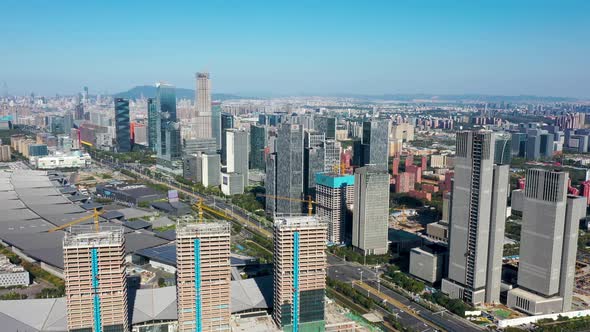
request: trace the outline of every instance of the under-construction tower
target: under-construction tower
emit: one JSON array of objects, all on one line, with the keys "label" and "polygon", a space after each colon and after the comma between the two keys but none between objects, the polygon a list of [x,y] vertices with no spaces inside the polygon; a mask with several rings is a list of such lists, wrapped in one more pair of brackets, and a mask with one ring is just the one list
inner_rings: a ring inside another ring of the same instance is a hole
[{"label": "under-construction tower", "polygon": [[296,217],[284,217],[275,219],[274,228],[274,279],[273,283],[274,299],[273,318],[276,324],[285,331],[301,332],[308,331],[323,331],[325,323],[324,314],[324,306],[326,270],[326,251],[327,225],[315,216],[300,216]]},{"label": "under-construction tower", "polygon": [[230,254],[230,226],[228,222],[207,222],[197,223],[193,221],[180,221],[177,227],[176,243],[177,265],[177,290],[178,332],[230,331],[230,289],[231,285]]},{"label": "under-construction tower", "polygon": [[128,312],[125,255],[125,241],[122,227],[102,227],[98,232],[91,225],[73,226],[63,239],[64,263],[68,332],[128,332]]}]

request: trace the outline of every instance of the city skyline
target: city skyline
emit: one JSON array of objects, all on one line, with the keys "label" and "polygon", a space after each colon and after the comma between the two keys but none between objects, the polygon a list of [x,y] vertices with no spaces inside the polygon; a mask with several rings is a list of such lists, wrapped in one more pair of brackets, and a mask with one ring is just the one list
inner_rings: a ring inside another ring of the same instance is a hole
[{"label": "city skyline", "polygon": [[[11,94],[20,95],[34,92],[41,95],[74,94],[89,85],[92,93],[113,93],[158,80],[164,80],[180,87],[194,87],[194,71],[203,70],[215,73],[215,91],[248,95],[412,94],[417,93],[441,94],[530,95],[590,98],[588,43],[582,43],[590,26],[584,17],[590,4],[582,1],[559,2],[549,1],[496,2],[492,5],[462,1],[444,4],[428,1],[420,4],[380,2],[368,4],[265,4],[259,3],[199,4],[177,3],[170,7],[138,6],[131,4],[85,4],[81,6],[67,2],[53,3],[36,2],[36,7],[14,2],[4,6],[10,14],[0,25],[9,41],[0,48],[0,86]],[[113,12],[124,12],[126,18],[113,28],[104,23]],[[161,17],[159,28],[154,30],[152,17]],[[156,51],[152,46],[155,39],[160,45]]]}]

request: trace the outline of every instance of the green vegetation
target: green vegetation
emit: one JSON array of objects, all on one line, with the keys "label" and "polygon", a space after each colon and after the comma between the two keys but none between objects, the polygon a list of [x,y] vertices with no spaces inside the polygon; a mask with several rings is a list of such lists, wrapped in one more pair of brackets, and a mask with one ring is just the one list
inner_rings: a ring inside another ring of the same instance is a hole
[{"label": "green vegetation", "polygon": [[139,147],[137,145],[133,147],[136,151],[122,153],[118,153],[107,151],[99,150],[92,148],[87,148],[87,151],[91,154],[93,158],[100,159],[114,160],[123,163],[138,163],[146,165],[153,165],[157,162],[151,151],[139,151]]},{"label": "green vegetation", "polygon": [[151,206],[151,202],[149,201],[140,201],[138,204],[139,207],[142,208],[150,208]]},{"label": "green vegetation", "polygon": [[94,181],[95,179],[95,177],[91,176],[87,176],[83,178],[82,177],[82,181]]},{"label": "green vegetation", "polygon": [[102,173],[98,175],[103,179],[112,179],[112,175],[107,173]]},{"label": "green vegetation", "polygon": [[122,174],[132,178],[137,179],[139,176],[133,172],[126,169],[121,169],[120,172]]},{"label": "green vegetation", "polygon": [[505,228],[505,235],[509,238],[516,241],[520,241],[521,228],[521,224],[515,221],[509,219],[509,220],[506,221]]},{"label": "green vegetation", "polygon": [[384,316],[384,322],[388,323],[392,327],[396,330],[402,332],[409,332],[414,331],[414,330],[404,326],[403,324],[399,322],[395,316],[391,314],[387,314],[389,315]]},{"label": "green vegetation", "polygon": [[519,251],[520,245],[518,244],[505,244],[503,250],[503,256],[508,256],[519,255]]},{"label": "green vegetation", "polygon": [[16,292],[11,292],[1,295],[0,296],[0,300],[18,300],[27,299],[27,295],[23,294],[20,294]]},{"label": "green vegetation", "polygon": [[176,229],[176,224],[172,224],[164,226],[153,228],[154,233],[155,232],[162,232],[170,230],[172,230]]},{"label": "green vegetation", "polygon": [[[412,197],[409,196],[405,193],[391,193],[390,196],[390,207],[397,207],[404,206],[407,208],[419,208],[424,206],[424,203],[419,199]],[[441,205],[442,207],[442,202]]]},{"label": "green vegetation", "polygon": [[425,288],[425,284],[424,283],[413,278],[408,276],[400,271],[398,267],[394,265],[388,267],[386,274],[388,280],[402,288],[412,293],[419,294],[423,292]]},{"label": "green vegetation", "polygon": [[65,285],[63,280],[55,276],[44,270],[39,266],[35,264],[25,261],[21,260],[18,256],[7,248],[0,245],[0,254],[2,254],[9,258],[10,261],[14,264],[18,264],[24,267],[30,274],[33,280],[43,280],[54,285],[57,293],[62,294],[56,297],[64,296],[65,292]]},{"label": "green vegetation", "polygon": [[459,299],[451,299],[447,296],[440,292],[437,292],[432,294],[426,294],[422,297],[427,300],[442,306],[448,310],[462,317],[465,317],[465,311],[470,311],[474,309]]},{"label": "green vegetation", "polygon": [[535,331],[544,332],[550,332],[573,331],[588,331],[590,328],[590,316],[583,317],[569,318],[561,316],[555,321],[550,319],[540,320],[537,324]]},{"label": "green vegetation", "polygon": [[243,253],[250,256],[255,257],[260,259],[260,263],[271,263],[273,258],[272,252],[262,246],[259,243],[249,240],[242,242],[244,248]]},{"label": "green vegetation", "polygon": [[56,298],[63,297],[65,294],[65,286],[63,285],[56,288],[46,288],[42,290],[39,294],[37,294],[36,298]]},{"label": "green vegetation", "polygon": [[102,197],[99,197],[94,199],[94,201],[97,203],[106,204],[111,203],[114,201],[111,199]]},{"label": "green vegetation", "polygon": [[166,286],[166,282],[164,278],[160,277],[158,280],[158,287],[164,287]]},{"label": "green vegetation", "polygon": [[262,213],[264,216],[264,207],[261,202],[257,198],[257,194],[264,194],[264,187],[249,187],[244,194],[234,195],[231,200],[233,204],[234,204],[252,213]]},{"label": "green vegetation", "polygon": [[590,254],[589,244],[590,242],[590,232],[580,232],[580,234],[578,238],[578,251],[586,254]]},{"label": "green vegetation", "polygon": [[332,289],[339,293],[346,295],[350,300],[359,305],[369,310],[373,308],[375,304],[375,301],[367,297],[362,293],[355,289],[350,285],[346,283],[336,280],[327,277],[327,287]]},{"label": "green vegetation", "polygon": [[352,247],[336,246],[330,246],[327,251],[339,257],[343,258],[347,261],[357,262],[361,264],[374,265],[379,265],[384,264],[389,262],[391,258],[388,254],[384,255],[370,255],[364,256],[359,253],[354,251]]}]

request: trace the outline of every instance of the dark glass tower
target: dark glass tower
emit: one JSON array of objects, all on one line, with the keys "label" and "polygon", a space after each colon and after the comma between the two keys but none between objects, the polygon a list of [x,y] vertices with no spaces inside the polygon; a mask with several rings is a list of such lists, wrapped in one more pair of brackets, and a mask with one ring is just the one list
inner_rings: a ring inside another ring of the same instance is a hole
[{"label": "dark glass tower", "polygon": [[157,135],[156,151],[159,159],[170,161],[179,159],[181,155],[180,125],[177,121],[175,87],[172,85],[161,83],[157,83],[157,109],[159,114],[156,127],[158,128]]},{"label": "dark glass tower", "polygon": [[265,164],[264,155],[267,142],[267,131],[265,126],[253,125],[250,128],[250,169],[254,169],[265,170]]},{"label": "dark glass tower", "polygon": [[157,141],[158,121],[158,115],[159,117],[156,100],[150,97],[147,101],[148,117],[148,141],[149,147],[152,151],[156,152]]},{"label": "dark glass tower", "polygon": [[216,139],[217,149],[221,149],[222,132],[221,129],[221,105],[219,104],[212,104],[211,124],[212,128],[212,134],[215,139]]},{"label": "dark glass tower", "polygon": [[131,152],[130,120],[129,109],[129,100],[122,98],[115,98],[115,118],[116,140],[116,147],[118,152]]}]

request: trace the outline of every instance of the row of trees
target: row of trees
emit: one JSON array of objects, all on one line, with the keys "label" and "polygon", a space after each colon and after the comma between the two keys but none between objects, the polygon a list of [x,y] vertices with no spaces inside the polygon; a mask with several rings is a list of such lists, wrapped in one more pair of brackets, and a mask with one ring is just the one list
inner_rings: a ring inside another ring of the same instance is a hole
[{"label": "row of trees", "polygon": [[451,312],[462,317],[465,317],[465,311],[473,310],[473,308],[465,303],[459,299],[452,299],[440,292],[430,294],[426,294],[422,297],[429,301],[437,304],[442,306]]},{"label": "row of trees", "polygon": [[385,264],[389,262],[391,258],[388,254],[382,255],[370,255],[364,256],[357,252],[350,246],[332,246],[328,248],[329,252],[348,261],[358,262],[360,264],[377,265]]},{"label": "row of trees", "polygon": [[402,288],[410,292],[415,294],[419,294],[423,292],[425,288],[425,284],[422,282],[408,276],[400,271],[398,267],[394,265],[390,265],[387,271],[387,275],[390,281]]},{"label": "row of trees", "polygon": [[348,296],[350,300],[359,305],[369,310],[371,310],[375,304],[375,301],[367,297],[360,292],[355,289],[350,285],[346,283],[336,280],[327,277],[327,286],[335,291],[344,295]]}]

